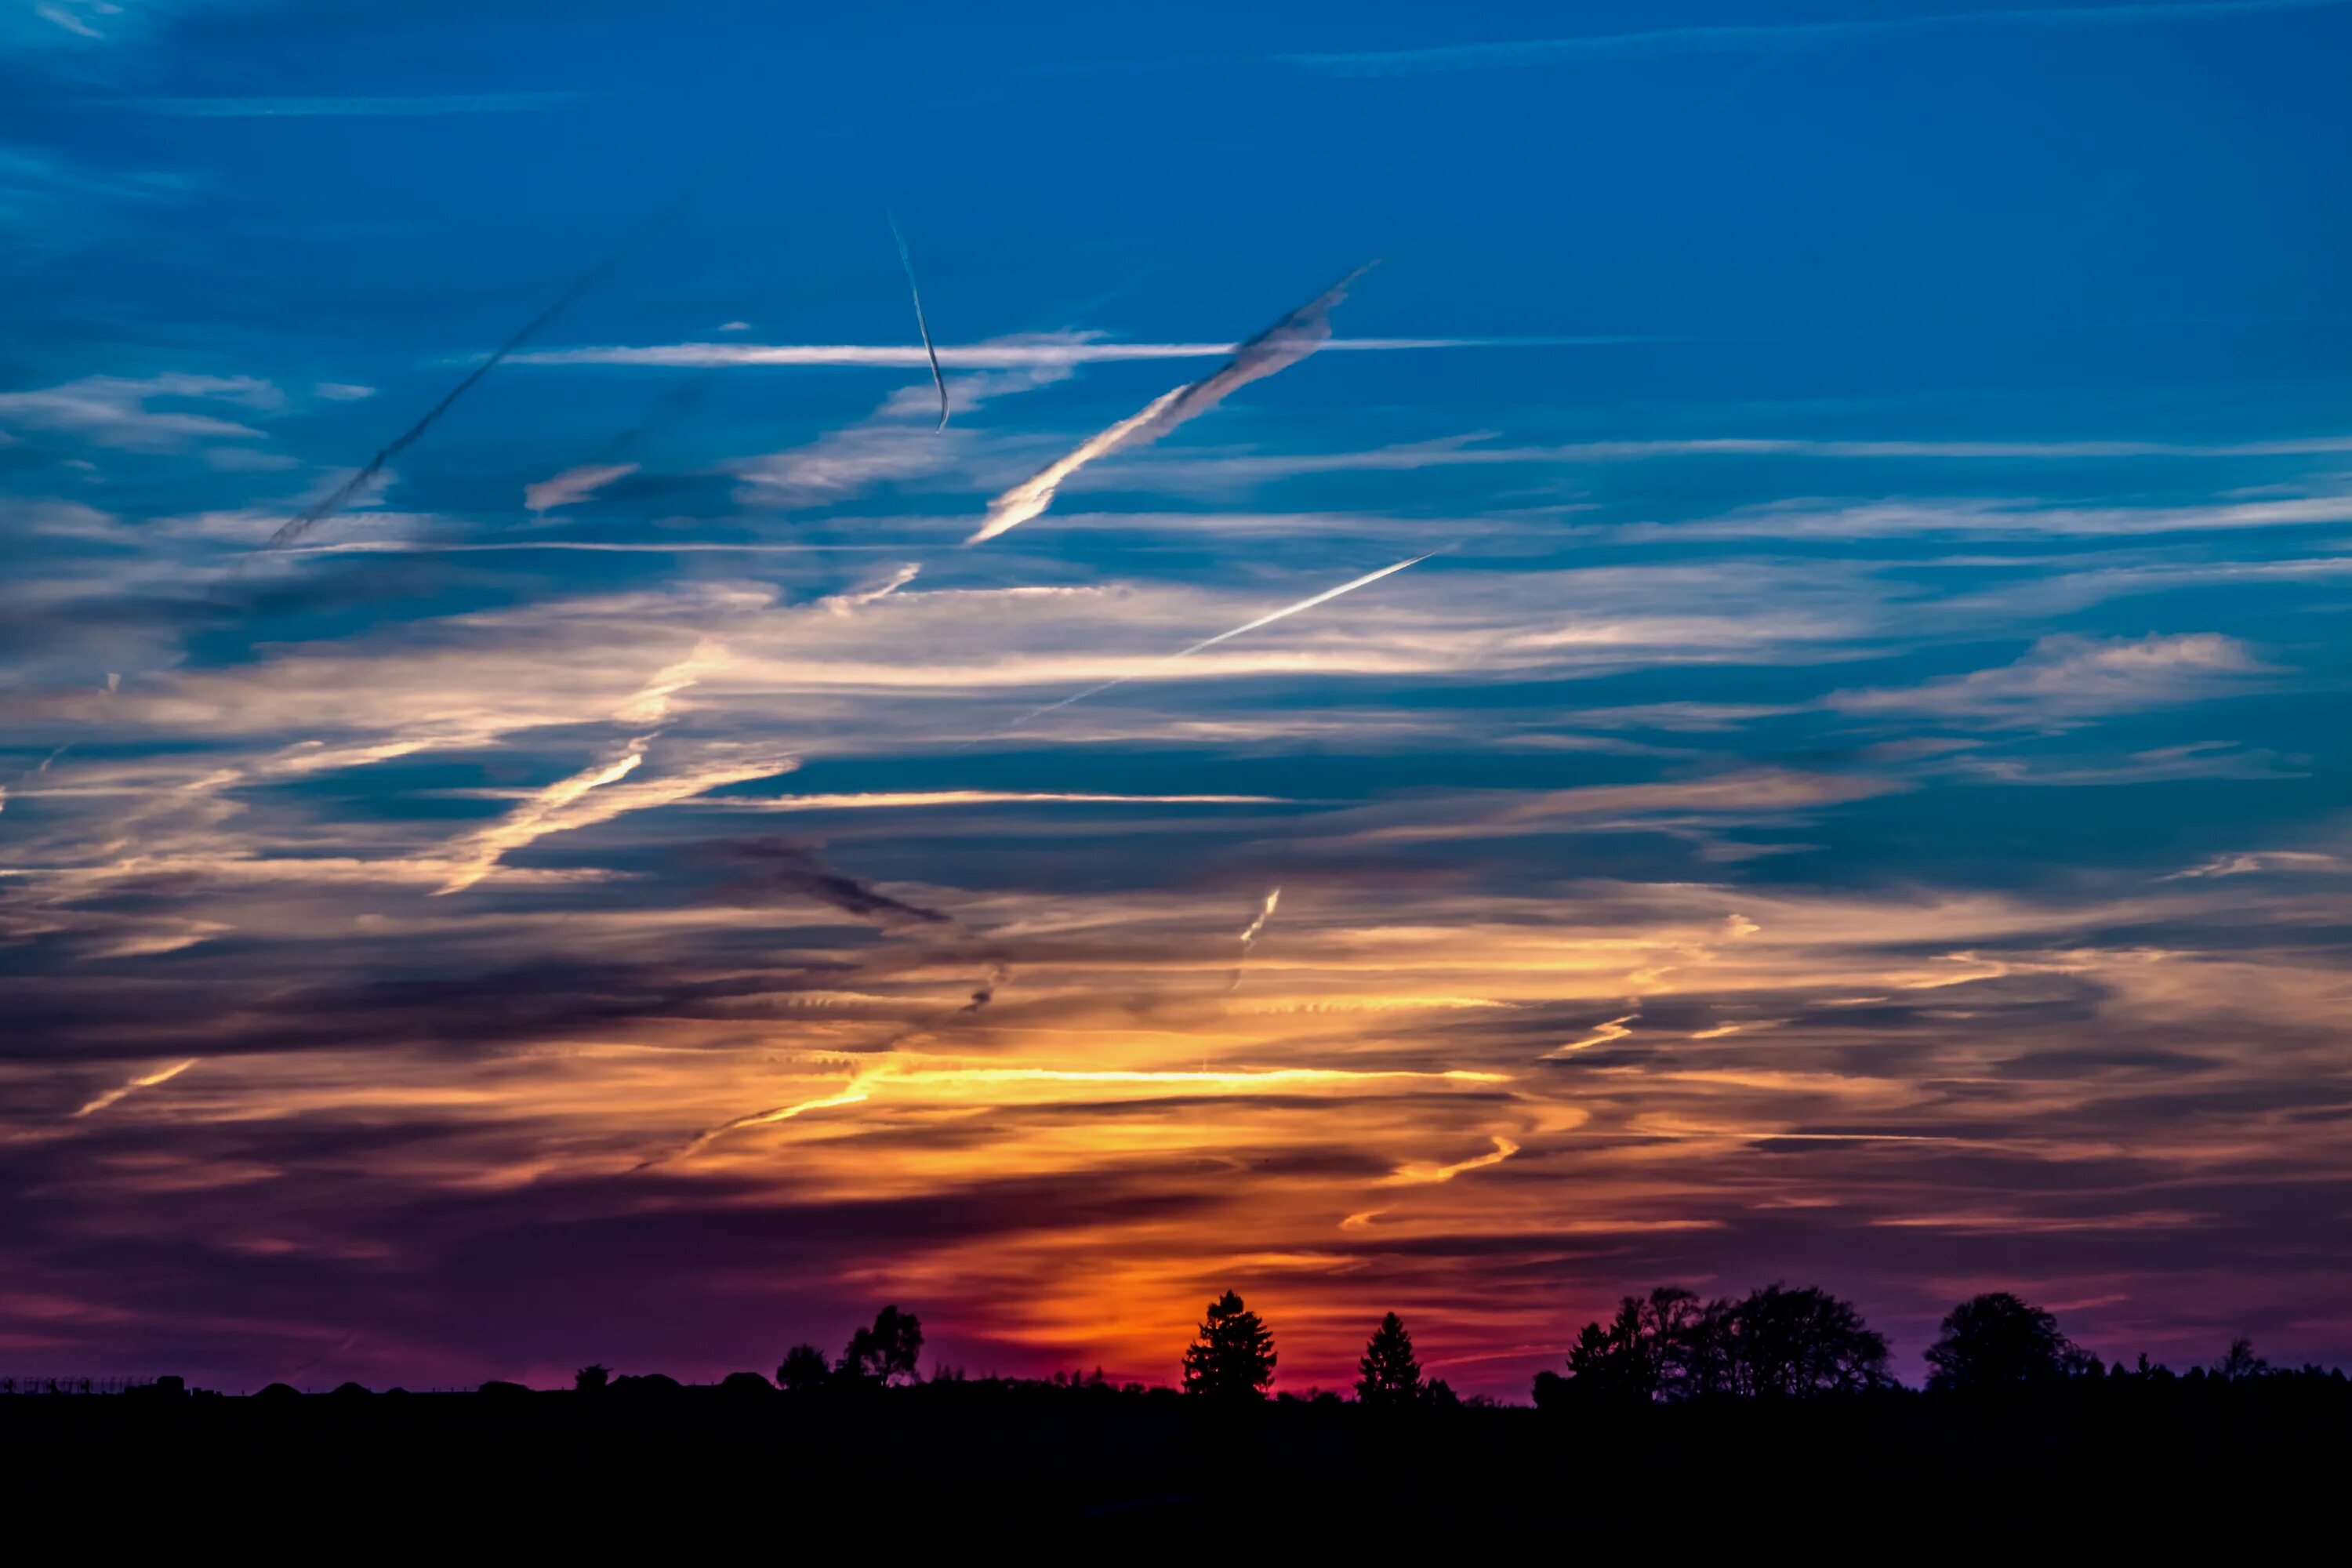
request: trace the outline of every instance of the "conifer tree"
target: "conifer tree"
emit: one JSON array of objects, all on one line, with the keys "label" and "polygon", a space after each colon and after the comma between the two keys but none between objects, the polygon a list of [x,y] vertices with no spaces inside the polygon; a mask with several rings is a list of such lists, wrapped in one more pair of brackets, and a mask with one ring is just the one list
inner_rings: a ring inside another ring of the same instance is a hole
[{"label": "conifer tree", "polygon": [[1238,1293],[1229,1290],[1209,1307],[1194,1341],[1184,1353],[1183,1382],[1186,1393],[1217,1400],[1250,1400],[1263,1397],[1273,1378],[1276,1358],[1270,1331],[1256,1314],[1246,1310]]},{"label": "conifer tree", "polygon": [[1421,1368],[1414,1355],[1411,1337],[1398,1313],[1389,1311],[1370,1336],[1359,1363],[1360,1377],[1356,1386],[1360,1401],[1366,1405],[1400,1406],[1419,1403],[1425,1394]]}]

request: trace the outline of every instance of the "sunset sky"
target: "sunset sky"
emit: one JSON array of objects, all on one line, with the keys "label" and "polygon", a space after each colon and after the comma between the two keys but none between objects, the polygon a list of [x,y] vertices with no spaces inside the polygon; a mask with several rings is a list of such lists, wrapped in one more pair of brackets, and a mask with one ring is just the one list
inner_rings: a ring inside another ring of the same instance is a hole
[{"label": "sunset sky", "polygon": [[[1913,1380],[1942,1312],[1977,1289],[2017,1289],[2104,1357],[2208,1361],[2239,1332],[2274,1362],[2352,1360],[2352,3],[1731,4],[792,6],[599,0],[0,0],[0,1374],[181,1374],[215,1387],[563,1383],[583,1362],[700,1380],[845,1337],[885,1301],[922,1315],[929,1363],[1168,1381],[1206,1300],[1236,1288],[1276,1333],[1282,1389],[1340,1385],[1381,1311],[1402,1313],[1433,1373],[1509,1399],[1626,1290],[1817,1283],[1857,1302]],[[329,515],[287,529],[559,301],[565,306]],[[943,365],[944,429],[892,217]]]}]

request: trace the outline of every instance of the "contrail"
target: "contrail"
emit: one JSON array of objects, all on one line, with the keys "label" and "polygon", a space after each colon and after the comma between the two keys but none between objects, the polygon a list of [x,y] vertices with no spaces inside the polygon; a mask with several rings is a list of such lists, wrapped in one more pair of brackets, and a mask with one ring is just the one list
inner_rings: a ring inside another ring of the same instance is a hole
[{"label": "contrail", "polygon": [[[725,1134],[744,1128],[778,1122],[813,1111],[863,1102],[871,1097],[866,1086],[899,1072],[899,1058],[885,1055],[878,1061],[856,1073],[839,1093],[745,1115],[705,1130],[674,1151],[650,1156],[631,1169],[639,1173],[673,1160],[688,1159]],[[905,1027],[875,1049],[877,1054],[894,1052],[906,1042],[940,1025],[982,1010],[993,999],[997,988],[1010,977],[1009,966],[998,961],[992,964],[965,1004]]]},{"label": "contrail", "polygon": [[[1280,886],[1276,886],[1266,896],[1262,909],[1240,935],[1239,940],[1242,959],[1245,961],[1255,941],[1261,932],[1276,910],[1281,891]],[[1243,975],[1242,963],[1237,962],[1227,989],[1228,994],[1237,989]]]},{"label": "contrail", "polygon": [[886,216],[892,233],[909,288],[922,342],[937,388],[940,403],[939,430],[944,431],[950,417],[949,398],[938,353],[929,330],[908,246],[893,214],[886,212]]},{"label": "contrail", "polygon": [[2188,0],[2172,4],[2120,4],[2042,9],[2017,8],[1773,25],[1697,26],[1511,42],[1449,45],[1379,52],[1299,54],[1278,57],[1286,64],[1347,76],[1381,76],[1562,65],[1581,61],[1633,61],[1673,57],[1769,53],[1854,40],[1979,27],[2059,30],[2336,8],[2347,0]]},{"label": "contrail", "polygon": [[865,1102],[870,1095],[858,1086],[880,1075],[880,1069],[856,1076],[842,1092],[745,1115],[706,1130],[669,1154],[652,1157],[634,1168],[638,1173],[671,1160],[688,1159],[728,1132],[752,1126],[764,1125],[790,1120],[811,1111]]},{"label": "contrail", "polygon": [[1141,674],[1120,677],[1025,713],[1004,727],[1013,730],[1037,718],[1140,679],[1172,663],[1231,639],[1326,603],[1427,560],[1435,551],[1399,562],[1276,610],[1170,655]]},{"label": "contrail", "polygon": [[297,541],[312,527],[338,510],[398,454],[415,443],[473,386],[568,310],[668,222],[698,193],[705,182],[700,181],[631,232],[551,304],[520,328],[462,379],[428,411],[329,494],[281,526],[268,540],[265,548],[281,548]]},{"label": "contrail", "polygon": [[86,1117],[112,1106],[137,1089],[160,1085],[198,1064],[196,1058],[190,1058],[163,1068],[135,1078],[118,1087],[100,1093],[73,1113],[76,1118]]},{"label": "contrail", "polygon": [[1050,506],[1060,485],[1087,464],[1122,447],[1155,440],[1192,418],[1207,412],[1241,385],[1274,374],[1311,354],[1329,339],[1328,311],[1344,299],[1348,288],[1373,264],[1367,263],[1237,348],[1230,359],[1208,375],[1161,395],[1137,414],[1092,437],[1076,449],[992,500],[984,524],[964,542],[970,545],[992,539],[1043,513]]}]

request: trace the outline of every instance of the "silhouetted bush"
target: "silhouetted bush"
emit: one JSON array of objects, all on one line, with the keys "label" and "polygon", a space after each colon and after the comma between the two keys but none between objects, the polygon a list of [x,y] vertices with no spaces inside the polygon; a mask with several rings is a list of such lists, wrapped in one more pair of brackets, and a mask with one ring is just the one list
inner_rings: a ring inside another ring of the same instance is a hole
[{"label": "silhouetted bush", "polygon": [[785,1391],[795,1394],[812,1394],[823,1388],[831,1377],[830,1367],[823,1352],[814,1345],[802,1343],[790,1348],[779,1366],[775,1381]]},{"label": "silhouetted bush", "polygon": [[641,1396],[676,1394],[682,1388],[678,1381],[666,1374],[657,1373],[637,1375],[625,1375],[614,1378],[608,1387],[612,1394]]},{"label": "silhouetted bush", "polygon": [[776,1393],[775,1386],[763,1375],[756,1372],[741,1371],[726,1375],[719,1385],[721,1392],[734,1397],[761,1397]]},{"label": "silhouetted bush", "polygon": [[610,1382],[609,1369],[600,1363],[592,1363],[575,1371],[574,1388],[576,1392],[586,1394],[600,1393],[606,1389]]}]

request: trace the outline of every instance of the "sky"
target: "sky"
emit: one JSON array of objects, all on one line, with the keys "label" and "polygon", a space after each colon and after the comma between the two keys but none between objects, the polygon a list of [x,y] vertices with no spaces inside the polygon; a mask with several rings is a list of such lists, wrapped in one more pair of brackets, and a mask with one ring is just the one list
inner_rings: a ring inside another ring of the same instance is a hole
[{"label": "sky", "polygon": [[6,0],[0,39],[0,1373],[186,1375],[209,1386],[560,1383],[584,1362],[701,1379],[841,1341],[884,1301],[920,1313],[932,1363],[1170,1381],[1206,1300],[1235,1288],[1276,1333],[1282,1389],[1340,1386],[1382,1311],[1402,1312],[1433,1373],[1509,1399],[1627,1290],[1815,1283],[1855,1300],[1915,1380],[1943,1311],[1978,1289],[2016,1289],[2104,1357],[2204,1362],[2242,1332],[2274,1362],[2352,1361],[2351,406],[2351,5],[2315,0],[2114,4],[1026,6]]}]

